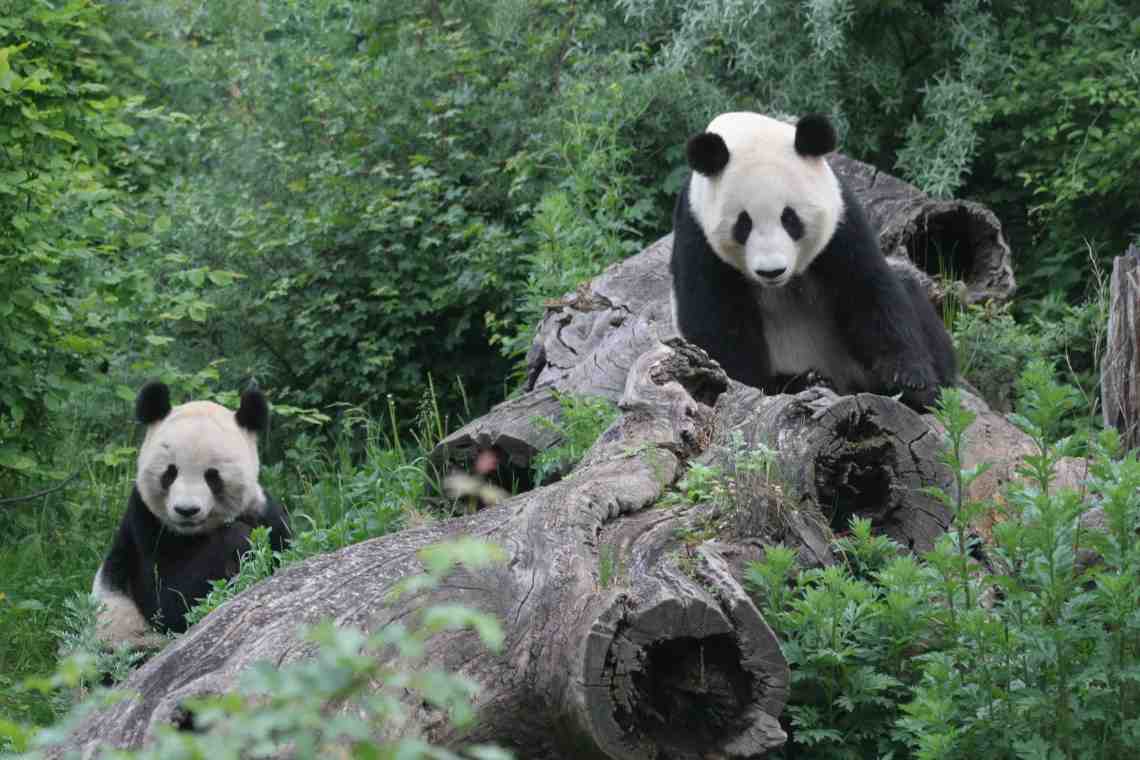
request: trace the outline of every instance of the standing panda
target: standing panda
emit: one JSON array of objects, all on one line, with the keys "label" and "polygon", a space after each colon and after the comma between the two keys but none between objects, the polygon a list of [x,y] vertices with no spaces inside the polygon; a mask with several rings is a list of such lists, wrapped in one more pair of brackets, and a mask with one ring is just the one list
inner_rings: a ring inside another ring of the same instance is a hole
[{"label": "standing panda", "polygon": [[195,401],[171,408],[169,388],[158,381],[143,386],[136,400],[136,419],[148,427],[139,452],[136,481],[116,537],[93,582],[93,594],[102,604],[97,630],[100,640],[111,646],[148,647],[160,638],[155,632],[186,631],[185,612],[210,591],[211,581],[229,578],[237,572],[240,555],[248,548],[248,536],[255,525],[269,526],[272,549],[281,550],[289,533],[283,508],[259,486],[257,436],[268,428],[269,408],[266,398],[258,389],[245,392],[236,413],[210,401]]},{"label": "standing panda", "polygon": [[939,388],[956,382],[954,349],[944,326],[915,278],[898,278],[889,267],[855,197],[833,172],[823,156],[836,148],[836,133],[826,116],[807,115],[794,126],[754,113],[737,112],[720,115],[686,145],[691,174],[676,203],[671,265],[675,319],[681,335],[705,349],[731,377],[769,393],[794,392],[820,377],[840,393],[900,393],[904,403],[921,410],[935,401]]}]

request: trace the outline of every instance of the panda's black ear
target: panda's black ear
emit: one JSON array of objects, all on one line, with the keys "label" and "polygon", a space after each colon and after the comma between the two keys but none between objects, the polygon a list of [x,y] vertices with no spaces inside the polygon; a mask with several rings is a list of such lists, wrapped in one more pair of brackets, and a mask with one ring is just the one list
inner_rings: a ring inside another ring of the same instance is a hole
[{"label": "panda's black ear", "polygon": [[693,136],[687,143],[687,157],[690,167],[695,171],[707,177],[712,177],[720,173],[729,162],[729,151],[725,142],[718,133],[706,132]]},{"label": "panda's black ear", "polygon": [[170,395],[169,388],[160,381],[150,381],[143,386],[136,399],[135,408],[135,417],[140,424],[150,425],[166,417],[171,410]]},{"label": "panda's black ear", "polygon": [[268,402],[264,394],[257,387],[251,387],[242,394],[240,405],[235,415],[237,424],[244,429],[260,434],[265,433],[268,428],[270,411]]},{"label": "panda's black ear", "polygon": [[795,142],[795,148],[798,154],[805,156],[820,157],[835,150],[838,143],[836,131],[828,117],[821,114],[809,114],[799,120],[796,127]]}]

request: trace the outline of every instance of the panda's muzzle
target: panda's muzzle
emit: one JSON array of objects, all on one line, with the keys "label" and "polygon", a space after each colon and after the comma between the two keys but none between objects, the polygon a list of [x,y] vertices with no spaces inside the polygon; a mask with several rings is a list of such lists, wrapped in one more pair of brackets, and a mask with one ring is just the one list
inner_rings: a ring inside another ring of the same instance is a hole
[{"label": "panda's muzzle", "polygon": [[173,509],[178,515],[189,520],[199,513],[201,511],[200,507],[194,506],[175,506]]}]

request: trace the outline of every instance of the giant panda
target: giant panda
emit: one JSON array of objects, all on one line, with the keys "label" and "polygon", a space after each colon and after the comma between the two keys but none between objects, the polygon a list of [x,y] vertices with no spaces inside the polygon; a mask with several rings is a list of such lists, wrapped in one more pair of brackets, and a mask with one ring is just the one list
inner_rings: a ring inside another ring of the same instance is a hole
[{"label": "giant panda", "polygon": [[794,392],[822,380],[840,395],[858,392],[900,394],[903,401],[920,411],[936,399],[939,387],[956,382],[955,356],[949,335],[916,279],[893,274],[856,198],[831,169],[824,155],[836,149],[836,132],[826,116],[807,115],[794,126],[756,113],[736,112],[719,115],[686,145],[691,173],[675,204],[672,261],[674,315],[679,334],[706,350],[735,379],[769,393]]},{"label": "giant panda", "polygon": [[95,576],[92,592],[101,605],[97,628],[98,639],[110,647],[150,648],[161,640],[161,633],[186,631],[185,612],[210,591],[211,581],[228,578],[237,573],[239,556],[248,548],[248,535],[255,525],[269,526],[272,549],[280,551],[289,535],[285,512],[259,485],[258,435],[266,431],[270,414],[267,399],[258,389],[245,391],[236,412],[210,401],[192,401],[172,408],[167,385],[151,381],[140,390],[135,403],[136,419],[147,428],[138,456],[136,480],[125,513],[109,551]]}]

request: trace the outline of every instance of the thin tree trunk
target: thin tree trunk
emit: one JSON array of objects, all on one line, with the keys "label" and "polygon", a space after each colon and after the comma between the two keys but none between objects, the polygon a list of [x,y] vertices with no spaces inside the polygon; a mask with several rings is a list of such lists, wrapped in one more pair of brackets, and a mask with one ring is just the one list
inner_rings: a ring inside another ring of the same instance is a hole
[{"label": "thin tree trunk", "polygon": [[1140,447],[1140,248],[1134,245],[1124,255],[1114,259],[1110,285],[1110,305],[1106,351],[1102,365],[1101,392],[1105,425],[1118,429],[1126,449]]}]

